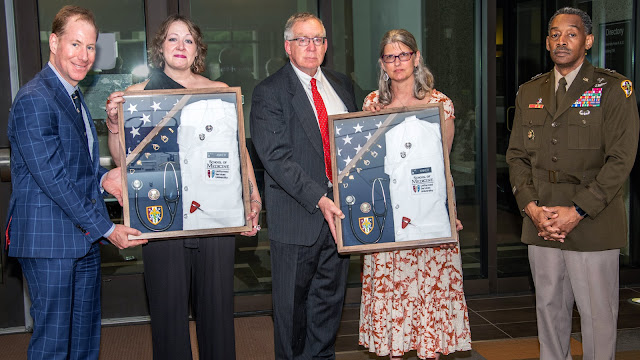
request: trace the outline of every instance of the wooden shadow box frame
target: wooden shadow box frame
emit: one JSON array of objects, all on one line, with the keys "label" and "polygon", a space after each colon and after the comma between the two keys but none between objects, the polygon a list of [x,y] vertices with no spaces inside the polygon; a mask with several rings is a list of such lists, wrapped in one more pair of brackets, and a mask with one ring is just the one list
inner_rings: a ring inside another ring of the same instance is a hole
[{"label": "wooden shadow box frame", "polygon": [[124,93],[125,103],[118,106],[119,129],[123,190],[123,210],[124,224],[142,231],[142,236],[129,236],[133,239],[162,239],[237,234],[252,229],[245,216],[250,210],[249,188],[246,165],[247,157],[240,87],[223,88],[128,91]]},{"label": "wooden shadow box frame", "polygon": [[444,112],[442,104],[430,104],[425,106],[388,109],[376,112],[361,112],[329,116],[329,138],[331,147],[333,195],[334,202],[344,213],[346,219],[336,221],[337,244],[339,253],[365,253],[427,247],[457,242],[455,196],[450,167],[448,150],[443,140]]}]

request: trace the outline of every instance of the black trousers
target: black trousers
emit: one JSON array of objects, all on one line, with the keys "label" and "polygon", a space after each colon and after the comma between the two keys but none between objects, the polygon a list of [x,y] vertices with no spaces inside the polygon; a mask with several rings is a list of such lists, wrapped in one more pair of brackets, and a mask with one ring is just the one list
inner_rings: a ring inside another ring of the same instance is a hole
[{"label": "black trousers", "polygon": [[325,222],[319,239],[311,246],[294,245],[271,241],[272,291],[272,297],[274,312],[275,351],[276,359],[335,359],[335,341],[341,318],[350,257],[338,255],[336,245]]},{"label": "black trousers", "polygon": [[151,317],[153,356],[154,360],[163,360],[192,359],[189,331],[189,299],[196,322],[196,328],[200,360],[221,359],[235,359],[235,350],[233,292],[235,237],[214,237],[182,240],[166,240],[152,241],[143,247],[145,281]]}]

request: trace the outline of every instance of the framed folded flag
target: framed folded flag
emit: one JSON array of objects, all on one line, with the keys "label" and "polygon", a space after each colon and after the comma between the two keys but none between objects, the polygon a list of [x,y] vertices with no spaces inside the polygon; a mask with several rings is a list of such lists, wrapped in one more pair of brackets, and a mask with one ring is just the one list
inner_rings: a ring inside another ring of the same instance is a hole
[{"label": "framed folded flag", "polygon": [[249,211],[249,190],[246,166],[246,150],[240,88],[216,88],[212,89],[193,89],[130,91],[124,93],[125,103],[119,106],[121,158],[123,187],[123,212],[125,225],[138,229],[143,233],[139,238],[154,239],[229,234],[235,234],[252,229],[245,216]]},{"label": "framed folded flag", "polygon": [[361,112],[330,116],[329,120],[333,178],[334,203],[345,213],[345,218],[336,222],[338,249],[339,253],[363,253],[425,247],[457,242],[454,186],[449,166],[449,158],[442,131],[444,120],[442,104],[432,104],[418,107],[387,109],[377,112]]}]

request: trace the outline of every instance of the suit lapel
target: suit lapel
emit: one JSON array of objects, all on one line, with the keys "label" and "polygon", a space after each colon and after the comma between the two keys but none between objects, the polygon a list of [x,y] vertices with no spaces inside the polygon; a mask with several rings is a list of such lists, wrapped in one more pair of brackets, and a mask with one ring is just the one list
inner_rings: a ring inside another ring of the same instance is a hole
[{"label": "suit lapel", "polygon": [[349,112],[357,111],[353,106],[354,100],[348,89],[346,89],[344,85],[340,83],[338,79],[334,77],[333,73],[324,69],[323,68],[323,73],[325,77],[329,82],[344,104],[347,108]]},{"label": "suit lapel", "polygon": [[[61,111],[61,116],[67,116],[78,132],[83,147],[86,151],[89,157],[89,150],[87,140],[85,133],[86,130],[82,114],[77,112],[71,98],[68,94],[64,86],[50,67],[47,64],[44,73],[43,80],[47,83],[53,94],[54,99]],[[82,104],[87,108],[82,99]],[[92,132],[94,130],[92,125]],[[94,139],[96,139],[95,134],[94,135]]]},{"label": "suit lapel", "polygon": [[291,63],[288,64],[287,72],[289,84],[288,88],[292,96],[292,105],[297,116],[297,118],[300,122],[311,143],[312,147],[322,156],[324,156],[322,140],[317,120],[312,106],[308,98],[307,94],[295,72]]},{"label": "suit lapel", "polygon": [[594,83],[593,73],[594,69],[592,65],[585,60],[579,72],[569,88],[561,103],[557,105],[557,109],[554,116],[554,120],[560,116],[571,107],[571,106],[581,95],[592,87]]}]

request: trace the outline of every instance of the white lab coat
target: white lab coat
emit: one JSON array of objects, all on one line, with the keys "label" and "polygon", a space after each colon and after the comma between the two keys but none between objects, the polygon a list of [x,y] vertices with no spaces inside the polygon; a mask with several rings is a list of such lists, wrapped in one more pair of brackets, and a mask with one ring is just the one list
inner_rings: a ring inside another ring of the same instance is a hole
[{"label": "white lab coat", "polygon": [[[235,105],[218,99],[209,99],[192,103],[182,108],[177,137],[181,167],[183,210],[183,230],[190,230],[241,226],[245,225],[239,152],[237,134],[237,116]],[[194,200],[201,208],[191,213],[191,205]]]},{"label": "white lab coat", "polygon": [[[386,147],[385,166],[385,173],[390,176],[389,187],[392,206],[396,241],[405,241],[438,238],[451,236],[451,231],[448,212],[445,205],[447,196],[442,141],[439,124],[434,124],[410,116],[385,134]],[[404,230],[402,225],[403,216],[411,220]]]}]

